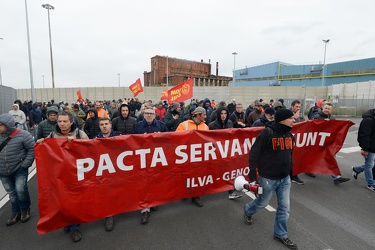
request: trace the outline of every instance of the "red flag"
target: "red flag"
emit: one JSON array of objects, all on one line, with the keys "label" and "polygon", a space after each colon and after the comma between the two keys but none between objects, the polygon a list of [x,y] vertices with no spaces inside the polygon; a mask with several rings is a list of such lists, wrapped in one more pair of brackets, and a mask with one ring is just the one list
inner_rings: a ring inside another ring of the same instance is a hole
[{"label": "red flag", "polygon": [[168,91],[167,90],[163,90],[161,95],[160,100],[168,100]]},{"label": "red flag", "polygon": [[79,89],[76,93],[78,98],[77,101],[79,102],[83,102],[84,100],[84,99],[81,94],[81,92]]},{"label": "red flag", "polygon": [[139,93],[143,92],[143,88],[139,77],[136,81],[136,82],[129,86],[129,88],[133,93],[134,97],[136,97]]},{"label": "red flag", "polygon": [[169,103],[176,102],[181,102],[192,98],[193,96],[193,79],[191,78],[190,77],[187,81],[179,84],[173,88],[169,90],[168,91],[168,99]]}]

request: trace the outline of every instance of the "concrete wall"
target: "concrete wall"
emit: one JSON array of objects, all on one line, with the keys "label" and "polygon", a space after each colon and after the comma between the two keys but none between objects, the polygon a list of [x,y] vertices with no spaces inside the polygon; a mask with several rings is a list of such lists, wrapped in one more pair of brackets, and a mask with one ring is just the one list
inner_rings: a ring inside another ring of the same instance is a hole
[{"label": "concrete wall", "polygon": [[[193,98],[198,99],[208,98],[217,101],[224,100],[228,102],[234,97],[238,102],[248,106],[253,100],[261,98],[265,100],[284,98],[282,99],[286,100],[303,99],[306,91],[306,97],[315,99],[320,98],[328,98],[327,87],[279,87],[281,86],[265,87],[250,87],[246,86],[240,87],[223,86],[219,87],[194,87],[194,93]],[[36,101],[49,101],[54,98],[55,102],[65,101],[71,103],[77,100],[76,92],[80,90],[83,98],[87,98],[91,100],[110,100],[122,98],[132,98],[133,96],[128,87],[93,87],[91,88],[55,88],[35,89],[36,97]],[[157,101],[160,100],[161,93],[166,87],[144,87],[144,92],[138,95],[137,98],[141,99]],[[17,89],[18,98],[22,100],[29,100],[31,96],[30,89]]]}]

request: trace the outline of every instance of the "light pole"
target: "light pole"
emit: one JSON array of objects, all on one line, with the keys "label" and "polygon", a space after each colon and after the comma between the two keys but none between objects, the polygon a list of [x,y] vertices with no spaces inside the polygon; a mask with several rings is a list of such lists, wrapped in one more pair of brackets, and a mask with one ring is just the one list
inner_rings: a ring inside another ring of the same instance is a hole
[{"label": "light pole", "polygon": [[[0,67],[0,86],[2,86],[3,85],[2,81],[1,68],[1,64]],[[3,40],[3,38],[0,38],[0,40]]]},{"label": "light pole", "polygon": [[29,66],[30,73],[31,91],[31,98],[33,101],[37,101],[35,99],[35,92],[33,80],[32,64],[31,55],[30,37],[29,31],[28,16],[27,5],[27,1],[25,0],[25,8],[26,18],[27,34],[28,48]]},{"label": "light pole", "polygon": [[118,73],[118,85],[120,88],[120,73]]},{"label": "light pole", "polygon": [[327,40],[322,40],[325,45],[324,54],[324,58],[322,72],[322,86],[324,86],[325,82],[325,72],[326,64],[325,66],[326,55],[326,51],[327,43],[329,43],[330,39],[325,39]]},{"label": "light pole", "polygon": [[234,61],[233,76],[233,84],[232,84],[234,87],[235,83],[235,68],[236,70],[235,64],[236,60],[236,56],[238,53],[237,52],[233,52],[232,54],[234,57]]},{"label": "light pole", "polygon": [[44,75],[42,75],[43,83],[43,90],[45,86],[44,83]]},{"label": "light pole", "polygon": [[168,91],[169,78],[168,73],[168,55],[166,58],[166,87]]},{"label": "light pole", "polygon": [[52,48],[51,34],[50,17],[50,10],[54,10],[54,7],[48,4],[43,4],[42,7],[46,9],[47,9],[48,15],[48,20],[49,32],[50,50],[51,65],[52,79],[52,88],[55,88],[54,75],[53,59]]}]

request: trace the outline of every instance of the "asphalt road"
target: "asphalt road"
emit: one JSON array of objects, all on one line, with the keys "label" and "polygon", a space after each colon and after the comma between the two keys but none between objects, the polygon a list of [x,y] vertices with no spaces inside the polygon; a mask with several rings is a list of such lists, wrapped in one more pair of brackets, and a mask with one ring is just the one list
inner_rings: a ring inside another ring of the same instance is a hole
[{"label": "asphalt road", "polygon": [[[160,206],[158,211],[152,212],[150,222],[145,225],[140,225],[140,211],[122,214],[115,216],[115,229],[111,232],[105,232],[104,227],[104,219],[82,225],[83,239],[77,243],[73,243],[69,235],[59,230],[39,236],[36,231],[36,225],[39,218],[37,204],[37,179],[35,175],[29,182],[29,187],[33,204],[31,208],[32,217],[28,223],[19,223],[7,228],[5,223],[10,214],[10,206],[9,202],[0,209],[0,249],[182,249],[288,249],[280,243],[273,240],[273,228],[275,212],[264,209],[253,216],[253,223],[250,227],[243,222],[243,206],[252,199],[245,194],[240,200],[229,200],[226,192],[210,195],[203,197],[204,207],[200,208],[195,206],[188,200],[182,200],[173,202]],[[375,193],[367,189],[363,173],[355,181],[352,177],[349,182],[334,186],[331,176],[318,175],[315,179],[302,174],[299,177],[305,181],[305,185],[292,184],[291,195],[291,214],[288,225],[289,237],[298,244],[298,249],[375,249],[375,219],[374,215],[375,201]],[[342,151],[336,155],[343,176],[351,177],[351,166],[363,164],[363,159],[359,153],[356,139],[357,135],[356,126],[348,134]],[[270,204],[273,208],[277,207],[275,197]],[[357,127],[359,119],[355,121]]]}]

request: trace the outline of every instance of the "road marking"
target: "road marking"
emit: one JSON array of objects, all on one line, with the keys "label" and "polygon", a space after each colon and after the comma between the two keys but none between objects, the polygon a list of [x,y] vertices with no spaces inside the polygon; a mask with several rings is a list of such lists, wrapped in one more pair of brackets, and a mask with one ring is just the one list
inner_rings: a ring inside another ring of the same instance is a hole
[{"label": "road marking", "polygon": [[347,153],[345,154],[349,153],[360,152],[361,148],[358,146],[354,146],[356,147],[350,147],[341,149],[339,152],[342,153]]},{"label": "road marking", "polygon": [[[244,189],[243,192],[244,193],[248,196],[254,200],[256,199],[256,196],[251,192]],[[276,209],[269,205],[268,204],[265,208],[269,211],[271,212],[275,212],[276,210]]]},{"label": "road marking", "polygon": [[[0,201],[0,210],[9,200],[9,196],[8,194],[4,196]],[[29,173],[28,177],[28,181],[30,181],[30,180],[36,173],[36,168],[35,168]]]}]

